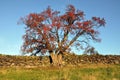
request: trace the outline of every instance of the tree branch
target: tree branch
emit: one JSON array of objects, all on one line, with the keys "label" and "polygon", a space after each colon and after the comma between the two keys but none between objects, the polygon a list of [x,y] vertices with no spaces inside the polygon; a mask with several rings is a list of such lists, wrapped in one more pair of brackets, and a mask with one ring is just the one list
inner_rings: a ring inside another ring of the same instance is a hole
[{"label": "tree branch", "polygon": [[63,52],[67,50],[71,45],[72,44],[78,39],[80,35],[81,35],[86,31],[80,31],[82,32],[79,31],[76,35],[70,42],[64,49]]}]

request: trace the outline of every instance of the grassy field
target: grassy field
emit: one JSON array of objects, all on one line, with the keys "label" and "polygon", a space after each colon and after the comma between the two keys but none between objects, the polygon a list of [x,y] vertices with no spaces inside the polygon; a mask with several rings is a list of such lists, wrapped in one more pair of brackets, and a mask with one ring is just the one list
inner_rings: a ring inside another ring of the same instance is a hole
[{"label": "grassy field", "polygon": [[52,67],[0,67],[0,80],[120,80],[120,65],[111,65],[95,64],[83,64],[82,66],[82,64],[79,66],[69,66],[71,65],[64,67],[60,68],[54,67],[50,66]]}]

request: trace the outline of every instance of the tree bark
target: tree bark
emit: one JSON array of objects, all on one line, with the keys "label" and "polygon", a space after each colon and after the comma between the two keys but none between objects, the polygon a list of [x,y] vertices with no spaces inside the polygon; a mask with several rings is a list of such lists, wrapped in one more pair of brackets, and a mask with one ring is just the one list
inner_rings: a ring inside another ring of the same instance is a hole
[{"label": "tree bark", "polygon": [[56,54],[52,52],[51,54],[50,52],[50,54],[52,61],[51,63],[55,66],[61,66],[62,64],[62,54],[58,53],[60,54]]}]

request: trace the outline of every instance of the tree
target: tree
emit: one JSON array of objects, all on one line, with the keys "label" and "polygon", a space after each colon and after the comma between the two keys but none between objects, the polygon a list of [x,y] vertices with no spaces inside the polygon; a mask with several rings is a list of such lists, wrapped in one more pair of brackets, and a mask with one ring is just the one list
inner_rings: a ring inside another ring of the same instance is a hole
[{"label": "tree", "polygon": [[100,42],[100,40],[98,37],[99,32],[98,31],[97,29],[100,27],[105,25],[105,21],[104,18],[97,17],[93,17],[89,20],[87,20],[86,21],[84,12],[80,10],[76,10],[74,6],[72,5],[68,5],[66,9],[64,14],[62,14],[58,11],[56,11],[52,10],[49,6],[47,9],[40,13],[31,13],[25,17],[21,18],[22,23],[26,25],[25,29],[26,31],[24,36],[23,34],[23,38],[24,42],[22,48],[21,46],[21,50],[25,53],[35,55],[40,53],[42,54],[49,53],[51,57],[53,65],[54,64],[62,64],[62,55],[64,55],[66,51],[67,52],[72,50],[72,48],[78,49],[78,50],[88,46],[90,44],[88,43],[91,39],[93,41]]},{"label": "tree", "polygon": [[97,50],[95,50],[95,48],[91,46],[89,46],[85,49],[84,54],[94,55],[98,55],[99,54]]}]

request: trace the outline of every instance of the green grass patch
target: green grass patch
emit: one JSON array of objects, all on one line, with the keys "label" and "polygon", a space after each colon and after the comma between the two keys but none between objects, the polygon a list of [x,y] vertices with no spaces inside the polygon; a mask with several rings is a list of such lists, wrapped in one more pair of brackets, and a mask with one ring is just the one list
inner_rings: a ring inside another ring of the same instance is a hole
[{"label": "green grass patch", "polygon": [[93,64],[95,65],[88,65],[76,66],[78,67],[74,66],[68,66],[60,68],[54,67],[36,67],[32,68],[28,67],[30,68],[22,67],[1,67],[0,70],[0,80],[120,80],[120,65],[97,65]]}]

